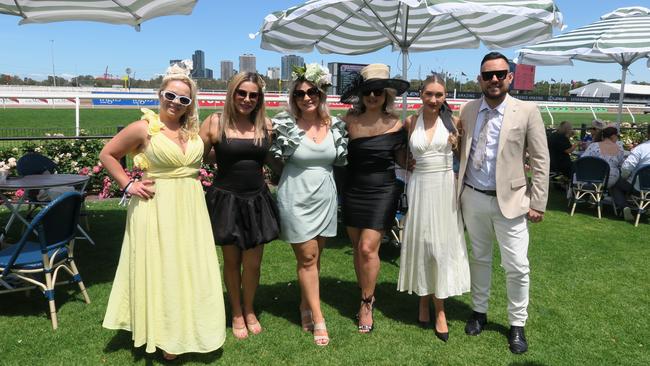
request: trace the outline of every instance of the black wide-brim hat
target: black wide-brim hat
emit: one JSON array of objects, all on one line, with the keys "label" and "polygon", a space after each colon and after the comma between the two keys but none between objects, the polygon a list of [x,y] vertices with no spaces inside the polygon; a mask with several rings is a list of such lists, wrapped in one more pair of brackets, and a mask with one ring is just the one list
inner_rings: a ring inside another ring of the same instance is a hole
[{"label": "black wide-brim hat", "polygon": [[389,78],[389,69],[387,65],[381,64],[370,64],[363,68],[355,77],[355,78],[347,89],[341,94],[341,102],[351,104],[356,102],[363,92],[373,90],[390,88],[396,90],[396,95],[400,95],[407,91],[410,86],[410,82],[400,79]]}]

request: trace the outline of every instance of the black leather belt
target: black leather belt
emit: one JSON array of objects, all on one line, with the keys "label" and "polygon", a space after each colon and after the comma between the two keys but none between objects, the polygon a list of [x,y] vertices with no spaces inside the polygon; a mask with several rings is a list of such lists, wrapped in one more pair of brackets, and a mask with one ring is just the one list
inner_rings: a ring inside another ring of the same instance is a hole
[{"label": "black leather belt", "polygon": [[482,190],[474,187],[466,183],[464,185],[476,191],[484,194],[490,196],[496,197],[497,195],[497,191],[495,190]]}]

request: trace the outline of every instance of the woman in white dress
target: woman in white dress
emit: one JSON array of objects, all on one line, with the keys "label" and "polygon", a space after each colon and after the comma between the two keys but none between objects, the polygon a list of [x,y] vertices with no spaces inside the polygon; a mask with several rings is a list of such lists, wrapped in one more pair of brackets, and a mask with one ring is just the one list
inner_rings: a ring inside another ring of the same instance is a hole
[{"label": "woman in white dress", "polygon": [[459,134],[457,121],[452,117],[452,112],[445,100],[446,92],[443,81],[438,74],[433,74],[424,81],[420,91],[422,102],[422,109],[415,115],[407,117],[405,124],[409,132],[409,147],[416,164],[408,185],[407,192],[409,209],[405,223],[401,252],[398,290],[420,295],[418,322],[423,326],[430,324],[429,303],[433,299],[435,314],[435,333],[438,338],[446,342],[448,338],[448,332],[443,299],[468,292],[470,288],[470,278],[466,247],[462,227],[462,221],[456,200],[453,166],[453,149],[457,147]]}]

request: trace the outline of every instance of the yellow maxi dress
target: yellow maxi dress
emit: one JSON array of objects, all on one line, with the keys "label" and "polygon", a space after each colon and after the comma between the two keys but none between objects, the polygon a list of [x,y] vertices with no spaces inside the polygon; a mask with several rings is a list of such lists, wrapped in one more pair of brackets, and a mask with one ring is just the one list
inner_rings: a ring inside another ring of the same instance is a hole
[{"label": "yellow maxi dress", "polygon": [[164,126],[153,112],[146,110],[143,118],[149,121],[150,141],[144,152],[134,157],[134,162],[145,170],[146,177],[155,181],[155,197],[147,201],[132,196],[128,209],[125,233],[118,265],[103,324],[105,328],[131,331],[135,347],[146,345],[146,353],[155,352],[157,347],[169,353],[178,354],[189,352],[208,352],[221,348],[225,339],[225,312],[219,265],[202,187],[197,178],[203,152],[203,144],[198,135],[189,140],[184,155],[180,147],[159,131]]}]

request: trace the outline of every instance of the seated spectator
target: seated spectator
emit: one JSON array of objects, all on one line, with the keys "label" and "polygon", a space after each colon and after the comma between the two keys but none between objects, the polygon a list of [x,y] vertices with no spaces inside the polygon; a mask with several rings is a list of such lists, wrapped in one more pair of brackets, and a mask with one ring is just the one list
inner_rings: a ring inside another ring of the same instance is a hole
[{"label": "seated spectator", "polygon": [[[650,139],[632,149],[630,155],[626,158],[621,167],[621,171],[620,188],[624,194],[632,191],[632,180],[637,170],[643,166],[650,164]],[[634,218],[631,212],[631,207],[624,207],[623,212],[626,220],[633,221]],[[633,188],[639,190],[638,185]]]},{"label": "seated spectator", "polygon": [[587,129],[587,133],[581,140],[581,150],[585,150],[593,142],[597,142],[601,141],[601,136],[602,130],[605,126],[604,122],[600,121],[601,120],[593,119],[591,126]]},{"label": "seated spectator", "polygon": [[548,141],[550,157],[550,169],[552,172],[556,172],[570,178],[572,175],[572,170],[571,153],[577,148],[578,144],[572,144],[570,139],[575,133],[569,121],[562,121],[557,130],[550,135]]},{"label": "seated spectator", "polygon": [[607,186],[618,208],[619,207],[624,207],[625,203],[625,195],[623,190],[619,189],[620,185],[616,186],[620,176],[620,168],[624,159],[624,150],[618,143],[618,128],[614,125],[610,124],[603,129],[601,134],[602,140],[596,143],[591,143],[582,156],[594,156],[604,159],[609,164],[610,168],[609,177]]}]

